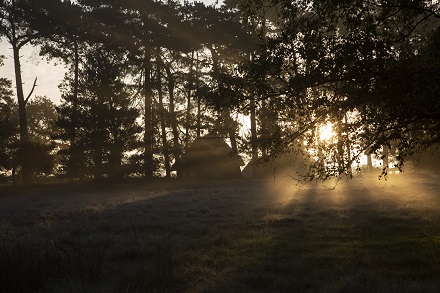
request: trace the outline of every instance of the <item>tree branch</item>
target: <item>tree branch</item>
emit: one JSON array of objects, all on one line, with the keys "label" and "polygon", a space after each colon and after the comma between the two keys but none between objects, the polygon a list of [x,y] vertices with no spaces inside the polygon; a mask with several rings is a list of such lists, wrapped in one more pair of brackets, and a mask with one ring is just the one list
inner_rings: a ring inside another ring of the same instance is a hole
[{"label": "tree branch", "polygon": [[417,28],[420,24],[428,19],[431,15],[427,15],[424,17],[415,24],[412,27],[406,34],[402,33],[400,33],[401,36],[394,42],[398,42],[403,40],[410,36]]},{"label": "tree branch", "polygon": [[25,106],[28,102],[28,101],[32,94],[34,90],[37,85],[36,86],[37,78],[38,77],[36,77],[33,84],[32,88],[30,92],[25,100]]},{"label": "tree branch", "polygon": [[33,40],[39,37],[39,34],[32,34],[30,35],[26,35],[17,37],[18,45],[17,45],[19,49]]},{"label": "tree branch", "polygon": [[440,18],[440,16],[439,12],[440,8],[434,9],[434,8],[414,6],[415,5],[404,4],[398,5],[400,4],[394,5],[380,4],[372,1],[366,1],[366,3],[373,5],[377,7],[386,8],[395,8],[399,9],[399,12],[404,9],[418,10],[419,11],[425,12],[437,18]]}]

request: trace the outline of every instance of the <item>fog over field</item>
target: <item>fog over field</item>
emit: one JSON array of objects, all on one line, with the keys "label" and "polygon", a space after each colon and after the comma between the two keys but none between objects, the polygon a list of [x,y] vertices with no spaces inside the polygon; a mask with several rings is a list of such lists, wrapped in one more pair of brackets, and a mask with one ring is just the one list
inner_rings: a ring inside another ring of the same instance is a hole
[{"label": "fog over field", "polygon": [[153,183],[134,182],[115,185],[77,185],[37,186],[27,189],[2,189],[0,210],[1,281],[11,293],[27,290],[50,292],[140,292],[151,291],[174,292],[346,292],[436,292],[440,287],[438,276],[440,272],[440,176],[429,174],[411,173],[390,176],[388,181],[378,180],[376,176],[361,175],[348,181],[316,183],[297,185],[292,179],[219,181],[215,182],[191,182],[158,180]]}]

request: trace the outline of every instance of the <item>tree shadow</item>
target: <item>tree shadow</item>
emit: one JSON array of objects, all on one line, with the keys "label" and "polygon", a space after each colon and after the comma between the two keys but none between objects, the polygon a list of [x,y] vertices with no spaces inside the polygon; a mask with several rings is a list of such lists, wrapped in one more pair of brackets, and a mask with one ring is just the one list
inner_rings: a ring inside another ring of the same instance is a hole
[{"label": "tree shadow", "polygon": [[[322,291],[326,292],[361,291],[433,291],[439,284],[436,277],[440,269],[438,243],[440,226],[439,195],[435,184],[424,178],[414,177],[383,183],[373,179],[357,178],[331,189],[327,183],[298,187],[292,182],[281,182],[249,180],[201,182],[162,181],[89,187],[84,186],[72,189],[37,190],[32,194],[3,197],[1,232],[3,246],[2,255],[22,255],[20,264],[15,259],[7,258],[11,272],[21,274],[39,263],[45,266],[39,286],[47,290],[87,291],[128,292],[151,291],[232,292],[287,292]],[[35,281],[24,279],[20,283],[36,287]],[[411,188],[402,182],[413,184]]]}]

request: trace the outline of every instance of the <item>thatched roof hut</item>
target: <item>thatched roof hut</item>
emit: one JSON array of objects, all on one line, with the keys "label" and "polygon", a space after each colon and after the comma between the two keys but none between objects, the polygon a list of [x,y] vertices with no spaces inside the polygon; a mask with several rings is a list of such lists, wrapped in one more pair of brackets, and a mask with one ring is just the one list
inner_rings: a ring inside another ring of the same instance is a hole
[{"label": "thatched roof hut", "polygon": [[244,165],[243,161],[239,155],[235,154],[229,145],[216,132],[212,132],[207,135],[199,138],[194,141],[188,149],[181,157],[179,162],[172,167],[172,170],[176,171],[179,178],[201,179],[234,179],[241,178],[241,171],[240,166]]}]

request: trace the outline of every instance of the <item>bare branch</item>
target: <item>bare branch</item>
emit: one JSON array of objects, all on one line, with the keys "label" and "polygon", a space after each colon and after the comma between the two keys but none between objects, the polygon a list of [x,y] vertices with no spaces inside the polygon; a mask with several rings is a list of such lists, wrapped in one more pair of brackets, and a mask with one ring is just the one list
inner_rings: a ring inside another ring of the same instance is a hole
[{"label": "bare branch", "polygon": [[32,88],[30,92],[25,100],[25,106],[28,102],[28,101],[32,94],[34,90],[37,85],[36,86],[37,78],[38,77],[36,77],[33,84]]},{"label": "bare branch", "polygon": [[413,26],[406,34],[400,33],[401,36],[396,40],[394,41],[397,42],[398,42],[405,39],[411,35],[417,28],[420,24],[428,19],[431,15],[427,15],[424,17],[415,24]]},{"label": "bare branch", "polygon": [[425,12],[437,18],[440,18],[440,16],[439,12],[440,8],[435,9],[427,7],[410,5],[409,4],[395,5],[389,5],[376,3],[372,1],[365,1],[369,4],[373,5],[377,7],[386,8],[395,8],[400,10],[398,11],[402,11],[404,9],[418,10],[419,11]]}]

